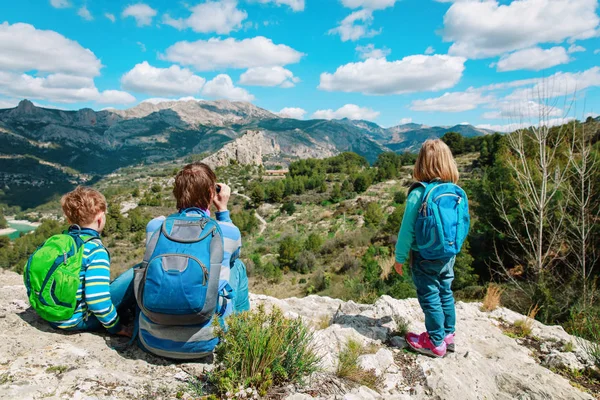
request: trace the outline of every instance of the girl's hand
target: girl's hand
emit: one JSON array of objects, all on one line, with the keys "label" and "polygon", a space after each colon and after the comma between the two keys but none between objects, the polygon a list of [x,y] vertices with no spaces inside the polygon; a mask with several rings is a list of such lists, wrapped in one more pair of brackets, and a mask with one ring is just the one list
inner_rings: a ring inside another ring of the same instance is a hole
[{"label": "girl's hand", "polygon": [[397,273],[401,276],[403,276],[403,264],[396,262],[395,263],[394,267]]},{"label": "girl's hand", "polygon": [[218,211],[226,211],[228,203],[231,193],[231,188],[227,185],[223,183],[216,184],[221,187],[219,193],[216,193],[214,199],[213,197],[213,202]]}]

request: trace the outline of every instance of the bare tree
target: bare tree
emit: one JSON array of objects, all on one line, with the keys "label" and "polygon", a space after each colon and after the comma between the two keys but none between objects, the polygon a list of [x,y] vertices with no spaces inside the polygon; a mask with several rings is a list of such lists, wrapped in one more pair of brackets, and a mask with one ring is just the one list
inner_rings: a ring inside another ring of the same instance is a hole
[{"label": "bare tree", "polygon": [[584,306],[589,306],[593,301],[593,296],[590,296],[590,288],[592,284],[592,276],[594,265],[599,261],[599,254],[594,245],[594,222],[598,220],[600,210],[597,199],[593,198],[598,171],[600,165],[597,157],[592,148],[592,144],[589,135],[584,126],[578,127],[573,123],[571,144],[569,150],[569,160],[571,172],[570,183],[567,187],[570,206],[573,212],[569,213],[568,233],[570,238],[569,245],[573,257],[566,260],[567,264],[573,272],[577,274],[582,286],[582,302]]},{"label": "bare tree", "polygon": [[507,162],[513,176],[516,190],[514,201],[517,208],[517,215],[512,215],[507,208],[507,200],[501,190],[492,196],[504,225],[502,232],[516,245],[516,249],[507,249],[508,255],[516,260],[524,263],[525,272],[538,278],[544,273],[550,270],[562,253],[562,240],[564,236],[565,213],[566,205],[565,201],[557,195],[568,178],[568,167],[559,159],[563,157],[565,145],[569,143],[570,136],[566,126],[553,127],[556,123],[557,110],[561,111],[557,106],[557,100],[549,100],[550,96],[539,88],[537,102],[525,102],[528,107],[534,106],[534,110],[514,112],[514,115],[532,115],[537,112],[537,125],[527,126],[520,121],[515,132],[506,136],[510,153]]}]

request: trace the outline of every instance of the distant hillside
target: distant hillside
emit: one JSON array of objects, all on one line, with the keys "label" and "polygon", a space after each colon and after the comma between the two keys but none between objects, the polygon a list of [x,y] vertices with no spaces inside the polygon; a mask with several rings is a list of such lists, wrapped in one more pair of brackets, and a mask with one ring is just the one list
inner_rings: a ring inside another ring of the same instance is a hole
[{"label": "distant hillside", "polygon": [[[130,165],[177,159],[191,154],[212,153],[249,132],[261,132],[261,141],[252,145],[264,147],[260,153],[282,163],[299,158],[323,158],[346,151],[355,152],[374,162],[380,153],[391,150],[396,152],[413,151],[426,139],[440,136],[453,129],[468,137],[489,133],[470,126],[438,127],[410,124],[386,129],[372,122],[359,120],[301,120],[281,118],[270,112],[249,103],[224,101],[174,101],[158,103],[145,102],[126,110],[109,109],[97,111],[88,108],[75,111],[66,111],[39,107],[24,99],[16,108],[0,110],[0,155],[5,159],[0,165],[0,203],[19,205],[15,192],[22,193],[35,186],[38,194],[32,201],[42,203],[69,187]],[[69,179],[64,179],[64,168],[69,168]],[[227,151],[237,162],[235,151]],[[31,168],[36,159],[40,164]],[[80,174],[90,175],[83,179]]]}]

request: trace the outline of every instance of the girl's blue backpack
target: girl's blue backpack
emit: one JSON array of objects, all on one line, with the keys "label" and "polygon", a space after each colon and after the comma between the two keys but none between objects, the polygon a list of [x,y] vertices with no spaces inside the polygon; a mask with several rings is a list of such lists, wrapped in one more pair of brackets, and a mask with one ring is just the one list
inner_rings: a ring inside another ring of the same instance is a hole
[{"label": "girl's blue backpack", "polygon": [[416,184],[424,187],[424,192],[416,221],[415,232],[416,241],[419,252],[424,259],[435,260],[448,259],[458,254],[468,234],[470,226],[470,220],[467,196],[463,189],[453,183],[439,182],[435,181],[430,183],[420,182]]}]

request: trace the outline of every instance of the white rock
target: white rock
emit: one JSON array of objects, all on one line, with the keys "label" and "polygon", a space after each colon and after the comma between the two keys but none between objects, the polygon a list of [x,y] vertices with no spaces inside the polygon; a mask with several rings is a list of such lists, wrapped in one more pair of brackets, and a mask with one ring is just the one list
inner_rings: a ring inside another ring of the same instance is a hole
[{"label": "white rock", "polygon": [[[414,331],[424,330],[423,315],[416,299],[398,300],[383,295],[373,306],[315,296],[299,299],[276,299],[266,296],[251,295],[252,305],[277,306],[287,313],[318,323],[324,316],[332,317],[333,325],[314,333],[315,346],[323,361],[325,379],[318,382],[336,382],[320,399],[334,400],[383,399],[458,399],[462,400],[499,399],[561,399],[592,400],[591,396],[570,385],[567,380],[539,364],[531,355],[531,350],[503,334],[494,318],[499,317],[511,322],[525,317],[505,308],[489,313],[480,312],[478,303],[457,303],[457,339],[460,343],[459,352],[450,354],[443,359],[415,356],[415,365],[405,366],[424,373],[425,384],[409,382],[394,362],[392,352],[384,347],[374,355],[362,356],[360,362],[363,367],[376,369],[384,382],[380,394],[362,387],[341,395],[349,387],[330,374],[336,369],[340,352],[351,338],[365,345],[378,344],[394,330],[398,318],[404,318]],[[0,308],[5,315],[0,321],[0,376],[8,381],[0,386],[0,399],[67,398],[129,399],[146,397],[161,387],[174,391],[181,387],[182,369],[197,377],[214,366],[210,363],[175,363],[152,356],[134,347],[121,354],[111,349],[109,338],[93,333],[66,334],[52,329],[29,309],[21,276],[11,272],[0,273]],[[578,340],[557,327],[549,327],[535,322],[534,334],[550,344],[546,348],[557,353],[564,365],[576,365],[576,359],[586,365],[583,348]],[[556,350],[556,343],[574,343],[574,353],[561,353]],[[68,370],[60,374],[46,370],[51,366],[67,366]],[[288,400],[309,400],[306,394],[290,394]]]},{"label": "white rock", "polygon": [[381,349],[375,354],[369,354],[363,355],[358,358],[358,365],[362,368],[366,370],[374,370],[377,376],[381,376],[385,372],[387,372],[390,367],[393,366],[395,367],[393,354],[390,350],[386,349]]},{"label": "white rock", "polygon": [[315,399],[311,396],[306,394],[298,393],[285,397],[285,399],[283,400],[310,400]]},{"label": "white rock", "polygon": [[565,353],[557,351],[553,351],[545,358],[544,364],[549,368],[565,368],[569,370],[575,370],[577,371],[585,369],[586,366],[579,360],[576,354],[569,352]]}]

